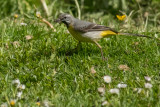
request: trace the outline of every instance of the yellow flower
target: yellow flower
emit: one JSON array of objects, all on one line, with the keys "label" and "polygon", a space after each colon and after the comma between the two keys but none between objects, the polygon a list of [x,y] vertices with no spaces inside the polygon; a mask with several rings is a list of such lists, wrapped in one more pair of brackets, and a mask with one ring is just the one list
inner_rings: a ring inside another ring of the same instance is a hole
[{"label": "yellow flower", "polygon": [[18,14],[16,14],[15,13],[14,18],[18,18]]},{"label": "yellow flower", "polygon": [[10,103],[11,106],[15,106],[16,100],[11,100]]},{"label": "yellow flower", "polygon": [[123,21],[126,17],[126,15],[121,15],[123,16],[117,15],[115,16],[119,19],[117,20]]},{"label": "yellow flower", "polygon": [[40,102],[36,102],[37,105],[40,106]]}]

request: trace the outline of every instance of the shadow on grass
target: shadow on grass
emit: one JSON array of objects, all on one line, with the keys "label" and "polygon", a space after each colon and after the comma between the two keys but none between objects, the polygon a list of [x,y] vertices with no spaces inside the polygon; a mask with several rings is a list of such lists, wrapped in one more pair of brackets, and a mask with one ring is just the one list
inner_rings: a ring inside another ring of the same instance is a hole
[{"label": "shadow on grass", "polygon": [[82,47],[70,49],[69,48],[65,49],[67,48],[59,48],[57,51],[57,55],[60,56],[64,56],[62,55],[69,56],[73,56],[73,54],[78,54],[79,52],[79,55],[84,55],[85,54],[90,56],[92,52],[93,53],[100,54],[100,50],[97,48],[98,49],[90,48],[90,46],[86,46],[88,47],[83,47],[85,48]]}]

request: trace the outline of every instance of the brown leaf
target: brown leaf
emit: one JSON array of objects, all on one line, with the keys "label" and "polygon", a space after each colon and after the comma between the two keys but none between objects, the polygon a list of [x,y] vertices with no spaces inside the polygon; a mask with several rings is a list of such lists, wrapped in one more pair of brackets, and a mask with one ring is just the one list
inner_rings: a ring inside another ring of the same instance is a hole
[{"label": "brown leaf", "polygon": [[128,71],[131,69],[126,65],[120,65],[118,66],[119,70]]},{"label": "brown leaf", "polygon": [[9,47],[8,42],[7,44],[6,42],[5,46],[8,50]]},{"label": "brown leaf", "polygon": [[33,38],[33,36],[29,35],[27,35],[25,36],[26,40],[29,40]]},{"label": "brown leaf", "polygon": [[138,45],[139,43],[140,42],[135,42],[134,45]]},{"label": "brown leaf", "polygon": [[95,74],[96,72],[94,68],[95,67],[91,67],[91,72],[89,73]]},{"label": "brown leaf", "polygon": [[21,46],[20,45],[19,41],[14,41],[13,44],[13,46],[17,47]]}]

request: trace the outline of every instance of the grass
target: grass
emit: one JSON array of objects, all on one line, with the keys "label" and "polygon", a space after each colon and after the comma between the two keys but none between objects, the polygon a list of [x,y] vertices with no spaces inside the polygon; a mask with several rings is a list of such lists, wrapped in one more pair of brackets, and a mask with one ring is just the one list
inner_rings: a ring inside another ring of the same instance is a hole
[{"label": "grass", "polygon": [[[17,99],[16,95],[19,90],[12,84],[12,80],[19,79],[21,83],[27,87],[23,91],[22,97],[14,105],[23,107],[28,106],[38,106],[35,102],[40,101],[42,106],[43,101],[47,100],[50,104],[50,106],[61,107],[73,107],[71,106],[82,107],[101,106],[102,102],[105,100],[109,102],[109,106],[119,107],[120,106],[126,107],[139,106],[159,106],[160,102],[159,98],[160,94],[159,86],[160,52],[158,41],[145,38],[118,36],[113,36],[108,40],[104,39],[99,42],[103,47],[104,52],[104,56],[108,58],[108,61],[102,61],[100,51],[95,45],[91,44],[83,43],[81,49],[77,52],[69,56],[65,56],[65,52],[75,47],[77,43],[66,30],[65,26],[54,25],[57,31],[53,32],[43,24],[36,20],[30,20],[25,18],[23,22],[27,23],[27,26],[20,25],[21,20],[20,18],[16,20],[8,19],[1,20],[0,39],[0,79],[0,104],[5,103],[9,103],[11,99]],[[120,95],[114,95],[108,92],[111,88],[117,88],[117,84],[124,82],[128,87],[120,90]],[[148,76],[152,78],[151,83],[154,86],[150,89],[147,89],[143,86],[146,82],[143,76]],[[110,84],[105,83],[103,79],[104,75],[108,75],[113,79]],[[104,96],[101,96],[97,89],[100,87],[105,87],[106,92]],[[128,71],[119,70],[118,65],[126,65],[131,69]],[[143,88],[141,93],[134,92],[134,88]],[[30,35],[34,37],[30,40],[26,40],[25,35]],[[95,74],[90,73],[93,65],[96,71]],[[145,32],[146,35],[153,36],[153,32]],[[14,41],[18,41],[18,45],[14,45]],[[139,30],[132,30],[137,34]],[[114,26],[118,28],[118,24]]]}]

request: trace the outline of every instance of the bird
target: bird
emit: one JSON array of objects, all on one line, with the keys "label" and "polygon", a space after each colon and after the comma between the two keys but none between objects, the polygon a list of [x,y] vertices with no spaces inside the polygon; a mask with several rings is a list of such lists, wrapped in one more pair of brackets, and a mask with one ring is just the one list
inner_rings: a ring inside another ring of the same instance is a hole
[{"label": "bird", "polygon": [[105,58],[103,54],[102,46],[98,43],[99,40],[103,38],[110,37],[112,35],[126,35],[142,37],[152,38],[152,37],[144,35],[139,34],[127,33],[122,33],[115,30],[109,27],[102,25],[94,23],[88,21],[84,21],[74,17],[72,15],[65,13],[61,13],[55,21],[57,23],[64,23],[66,26],[71,35],[77,40],[79,41],[78,44],[78,45],[82,42],[86,42],[96,44],[100,50],[101,52],[102,60],[105,60]]}]

